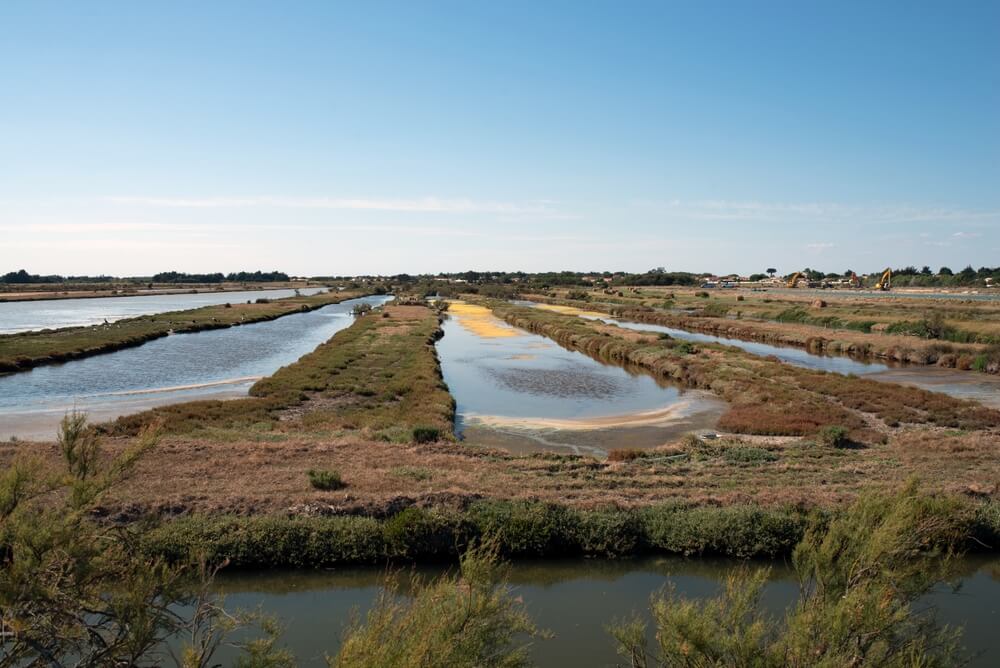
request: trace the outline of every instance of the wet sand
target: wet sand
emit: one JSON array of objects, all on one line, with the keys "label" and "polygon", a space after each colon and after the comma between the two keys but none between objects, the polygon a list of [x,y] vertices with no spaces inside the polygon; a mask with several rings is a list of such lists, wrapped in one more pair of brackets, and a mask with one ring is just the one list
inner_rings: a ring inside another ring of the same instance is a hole
[{"label": "wet sand", "polygon": [[589,455],[602,458],[611,450],[621,448],[649,449],[672,443],[688,433],[714,429],[720,416],[728,405],[708,394],[682,406],[671,407],[666,410],[600,418],[590,418],[578,420],[514,419],[497,416],[482,416],[482,420],[470,418],[463,431],[464,442],[471,447],[485,447],[502,449],[515,454],[528,454],[540,452],[563,454]]},{"label": "wet sand", "polygon": [[[15,412],[0,412],[0,441],[14,437],[21,440],[38,441],[53,441],[60,422],[65,415],[74,410],[86,412],[91,422],[100,423],[160,406],[183,402],[201,400],[226,400],[246,397],[249,389],[258,377],[241,378],[204,384],[140,390],[131,392],[117,392],[79,398],[70,403],[42,405],[35,409],[19,410]],[[107,400],[114,395],[114,400]]]}]

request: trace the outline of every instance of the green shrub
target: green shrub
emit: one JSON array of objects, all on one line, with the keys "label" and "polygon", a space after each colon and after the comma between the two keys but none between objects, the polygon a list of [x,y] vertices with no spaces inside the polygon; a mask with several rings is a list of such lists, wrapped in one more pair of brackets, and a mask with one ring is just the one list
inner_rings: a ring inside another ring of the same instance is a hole
[{"label": "green shrub", "polygon": [[580,513],[578,527],[578,543],[583,554],[609,557],[623,556],[635,553],[645,541],[645,532],[636,512],[625,509],[613,508],[611,509]]},{"label": "green shrub", "polygon": [[405,466],[400,466],[392,469],[391,474],[397,477],[404,478],[409,478],[419,482],[429,480],[433,477],[431,470],[423,467]]},{"label": "green shrub", "polygon": [[383,528],[386,548],[389,557],[411,558],[438,558],[457,555],[475,536],[475,529],[466,518],[455,513],[435,510],[425,510],[414,506],[410,506],[385,521]]},{"label": "green shrub", "polygon": [[714,554],[747,558],[753,556],[772,556],[788,553],[802,536],[804,522],[801,516],[794,512],[775,509],[765,509],[752,506],[733,506],[721,508],[704,507],[688,508],[677,505],[663,505],[640,510],[649,546],[656,549],[688,555],[701,554]]},{"label": "green shrub", "polygon": [[439,440],[441,436],[441,430],[435,427],[421,426],[413,427],[412,434],[413,441],[417,443],[426,443],[435,442]]},{"label": "green shrub", "polygon": [[986,372],[988,365],[988,359],[985,353],[977,356],[974,360],[972,365],[972,369],[978,372]]},{"label": "green shrub", "polygon": [[777,455],[763,448],[744,446],[738,446],[736,447],[726,448],[723,452],[723,457],[727,462],[735,464],[747,464],[756,465],[774,461],[778,459]]},{"label": "green shrub", "polygon": [[538,502],[518,501],[478,501],[470,507],[471,518],[481,534],[489,540],[495,540],[504,554],[520,556],[539,556],[571,553],[578,544],[579,516],[565,507]]},{"label": "green shrub", "polygon": [[820,444],[828,447],[839,448],[849,447],[851,443],[848,435],[848,431],[845,427],[837,425],[829,425],[821,429],[817,435]]},{"label": "green shrub", "polygon": [[341,489],[347,485],[342,480],[339,472],[333,470],[317,469],[310,469],[307,473],[311,486],[316,489],[327,491],[331,491]]},{"label": "green shrub", "polygon": [[488,545],[463,554],[459,576],[446,575],[429,583],[414,578],[411,596],[402,596],[397,586],[390,581],[365,618],[356,618],[344,634],[342,646],[337,656],[328,658],[328,665],[335,668],[370,668],[396,666],[419,668],[453,668],[472,666],[517,668],[530,665],[525,640],[539,633],[524,610],[523,604],[506,586],[503,569],[499,567],[495,554]]}]

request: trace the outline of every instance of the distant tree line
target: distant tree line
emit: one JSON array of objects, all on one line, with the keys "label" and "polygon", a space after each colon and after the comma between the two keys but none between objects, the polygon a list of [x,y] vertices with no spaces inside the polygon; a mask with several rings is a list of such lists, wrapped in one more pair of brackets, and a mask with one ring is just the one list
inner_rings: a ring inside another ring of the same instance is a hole
[{"label": "distant tree line", "polygon": [[115,277],[102,275],[98,276],[75,276],[45,275],[29,274],[25,269],[19,269],[21,270],[9,272],[0,277],[0,283],[13,284],[46,284],[70,282],[111,282],[117,280]]},{"label": "distant tree line", "polygon": [[219,273],[201,274],[191,274],[179,272],[162,272],[154,275],[151,280],[155,283],[220,283],[224,281],[241,282],[265,282],[288,281],[289,277],[286,273],[277,271],[267,272],[258,271],[252,272],[237,272],[226,274]]}]

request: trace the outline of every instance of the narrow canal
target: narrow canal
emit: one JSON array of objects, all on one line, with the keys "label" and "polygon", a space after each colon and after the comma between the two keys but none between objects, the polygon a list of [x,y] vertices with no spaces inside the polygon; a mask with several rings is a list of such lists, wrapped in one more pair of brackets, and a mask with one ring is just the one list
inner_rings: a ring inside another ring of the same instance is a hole
[{"label": "narrow canal", "polygon": [[686,390],[658,379],[641,370],[599,363],[583,353],[566,350],[547,338],[525,332],[501,321],[484,307],[454,301],[437,347],[444,378],[457,403],[456,430],[471,444],[503,447],[514,452],[546,451],[602,455],[614,447],[655,447],[691,430],[713,427],[726,404],[706,392]]},{"label": "narrow canal", "polygon": [[[626,560],[517,561],[511,565],[510,580],[513,595],[521,597],[535,624],[552,632],[552,638],[532,641],[531,659],[542,667],[607,667],[629,664],[615,654],[614,642],[605,629],[609,623],[638,612],[649,624],[649,640],[653,641],[652,621],[648,609],[650,595],[671,584],[680,595],[700,600],[720,594],[727,573],[742,562],[704,558],[652,557]],[[284,640],[301,666],[324,666],[323,653],[335,654],[343,631],[352,614],[366,614],[379,592],[386,573],[378,569],[347,569],[323,572],[273,572],[223,574],[216,584],[226,596],[227,607],[253,610],[260,606],[263,612],[275,615],[285,624]],[[918,603],[917,609],[936,608],[939,622],[963,627],[961,642],[971,658],[970,667],[994,666],[1000,643],[1000,561],[995,557],[971,556],[957,563],[955,589],[943,586]],[[770,613],[779,617],[796,596],[798,585],[790,568],[783,562],[752,564],[771,567],[771,578],[761,601]],[[411,570],[405,569],[395,576],[405,596]],[[421,576],[432,577],[444,570],[440,567],[418,569]]]},{"label": "narrow canal", "polygon": [[372,296],[346,301],[309,312],[292,314],[277,319],[222,329],[172,335],[154,340],[137,347],[0,377],[0,438],[15,436],[28,439],[45,439],[53,437],[57,424],[65,412],[74,408],[88,412],[94,421],[101,421],[147,409],[154,406],[206,398],[233,398],[245,395],[253,382],[300,358],[353,322],[352,309],[356,304],[367,303],[378,306],[390,300],[391,296]]},{"label": "narrow canal", "polygon": [[842,374],[853,374],[884,382],[906,384],[964,399],[974,400],[995,408],[1000,408],[1000,377],[972,372],[921,365],[892,365],[858,360],[845,356],[818,355],[801,348],[781,346],[689,331],[652,324],[631,322],[606,316],[597,312],[584,311],[570,307],[553,307],[535,302],[518,300],[513,302],[518,305],[544,309],[550,309],[588,319],[597,320],[631,330],[664,333],[681,340],[714,343],[736,347],[758,356],[772,356],[786,363],[800,367]]},{"label": "narrow canal", "polygon": [[[275,299],[295,296],[296,289],[270,289],[266,290],[232,291],[202,291],[197,293],[44,300],[33,300],[13,302],[0,302],[0,334],[4,334],[76,326],[86,326],[116,321],[121,319],[228,303],[240,303],[264,298]],[[325,287],[299,289],[299,295],[311,295],[326,291]]]}]

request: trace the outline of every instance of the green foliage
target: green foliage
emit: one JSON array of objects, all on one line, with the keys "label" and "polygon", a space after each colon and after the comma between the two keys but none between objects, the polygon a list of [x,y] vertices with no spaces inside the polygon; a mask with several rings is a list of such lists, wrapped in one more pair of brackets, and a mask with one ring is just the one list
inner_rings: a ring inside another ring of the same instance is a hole
[{"label": "green foliage", "polygon": [[412,434],[413,441],[417,443],[429,443],[437,441],[441,438],[441,430],[435,427],[421,426],[413,427]]},{"label": "green foliage", "polygon": [[380,595],[373,608],[363,620],[355,620],[345,634],[341,649],[336,657],[327,657],[328,664],[335,668],[394,668],[398,666],[417,668],[465,668],[473,665],[488,668],[515,668],[529,665],[527,648],[519,639],[540,634],[519,602],[512,596],[505,584],[505,573],[497,561],[495,550],[489,546],[470,549],[462,558],[459,576],[444,576],[430,583],[414,580],[415,594],[408,600],[401,599],[396,588],[389,586]]},{"label": "green foliage", "polygon": [[849,430],[843,426],[835,425],[830,425],[822,428],[818,433],[817,438],[820,444],[827,447],[838,448],[845,448],[850,446]]},{"label": "green foliage", "polygon": [[454,513],[432,510],[425,510],[415,506],[410,506],[385,521],[383,531],[386,552],[388,557],[409,558],[419,557],[432,559],[460,554],[464,546],[469,544],[476,533],[466,518]]},{"label": "green foliage", "polygon": [[338,490],[343,488],[347,485],[343,481],[339,472],[334,470],[316,469],[310,469],[307,474],[310,483],[313,488],[320,490],[329,491]]},{"label": "green foliage", "polygon": [[731,506],[719,508],[703,507],[687,508],[675,505],[662,505],[640,510],[648,545],[657,550],[688,555],[707,554],[721,554],[745,558],[753,556],[772,556],[788,553],[801,537],[804,523],[801,515],[790,510],[774,510],[748,506]]},{"label": "green foliage", "polygon": [[609,629],[621,653],[636,668],[655,666],[724,666],[793,667],[885,666],[894,667],[958,665],[956,634],[937,626],[929,612],[913,610],[912,604],[942,578],[953,549],[965,539],[971,523],[969,508],[954,499],[920,494],[912,482],[895,495],[868,495],[834,518],[815,516],[793,556],[800,583],[800,599],[783,622],[766,616],[759,601],[768,573],[766,569],[736,569],[729,575],[723,595],[706,601],[691,601],[669,590],[653,597],[651,607],[656,630],[656,648],[649,649],[643,622],[636,620],[619,622]]},{"label": "green foliage", "polygon": [[576,542],[577,516],[567,508],[553,504],[535,503],[524,501],[505,502],[497,501],[477,501],[470,509],[471,518],[482,534],[495,541],[506,554],[520,556],[540,556],[552,554],[564,554],[570,552]]},{"label": "green foliage", "polygon": [[728,313],[728,308],[723,302],[710,302],[703,307],[697,315],[705,317],[726,317]]},{"label": "green foliage", "polygon": [[744,446],[738,446],[724,449],[722,453],[723,458],[728,462],[734,464],[739,464],[758,465],[778,460],[777,455],[765,449],[756,447]]}]

